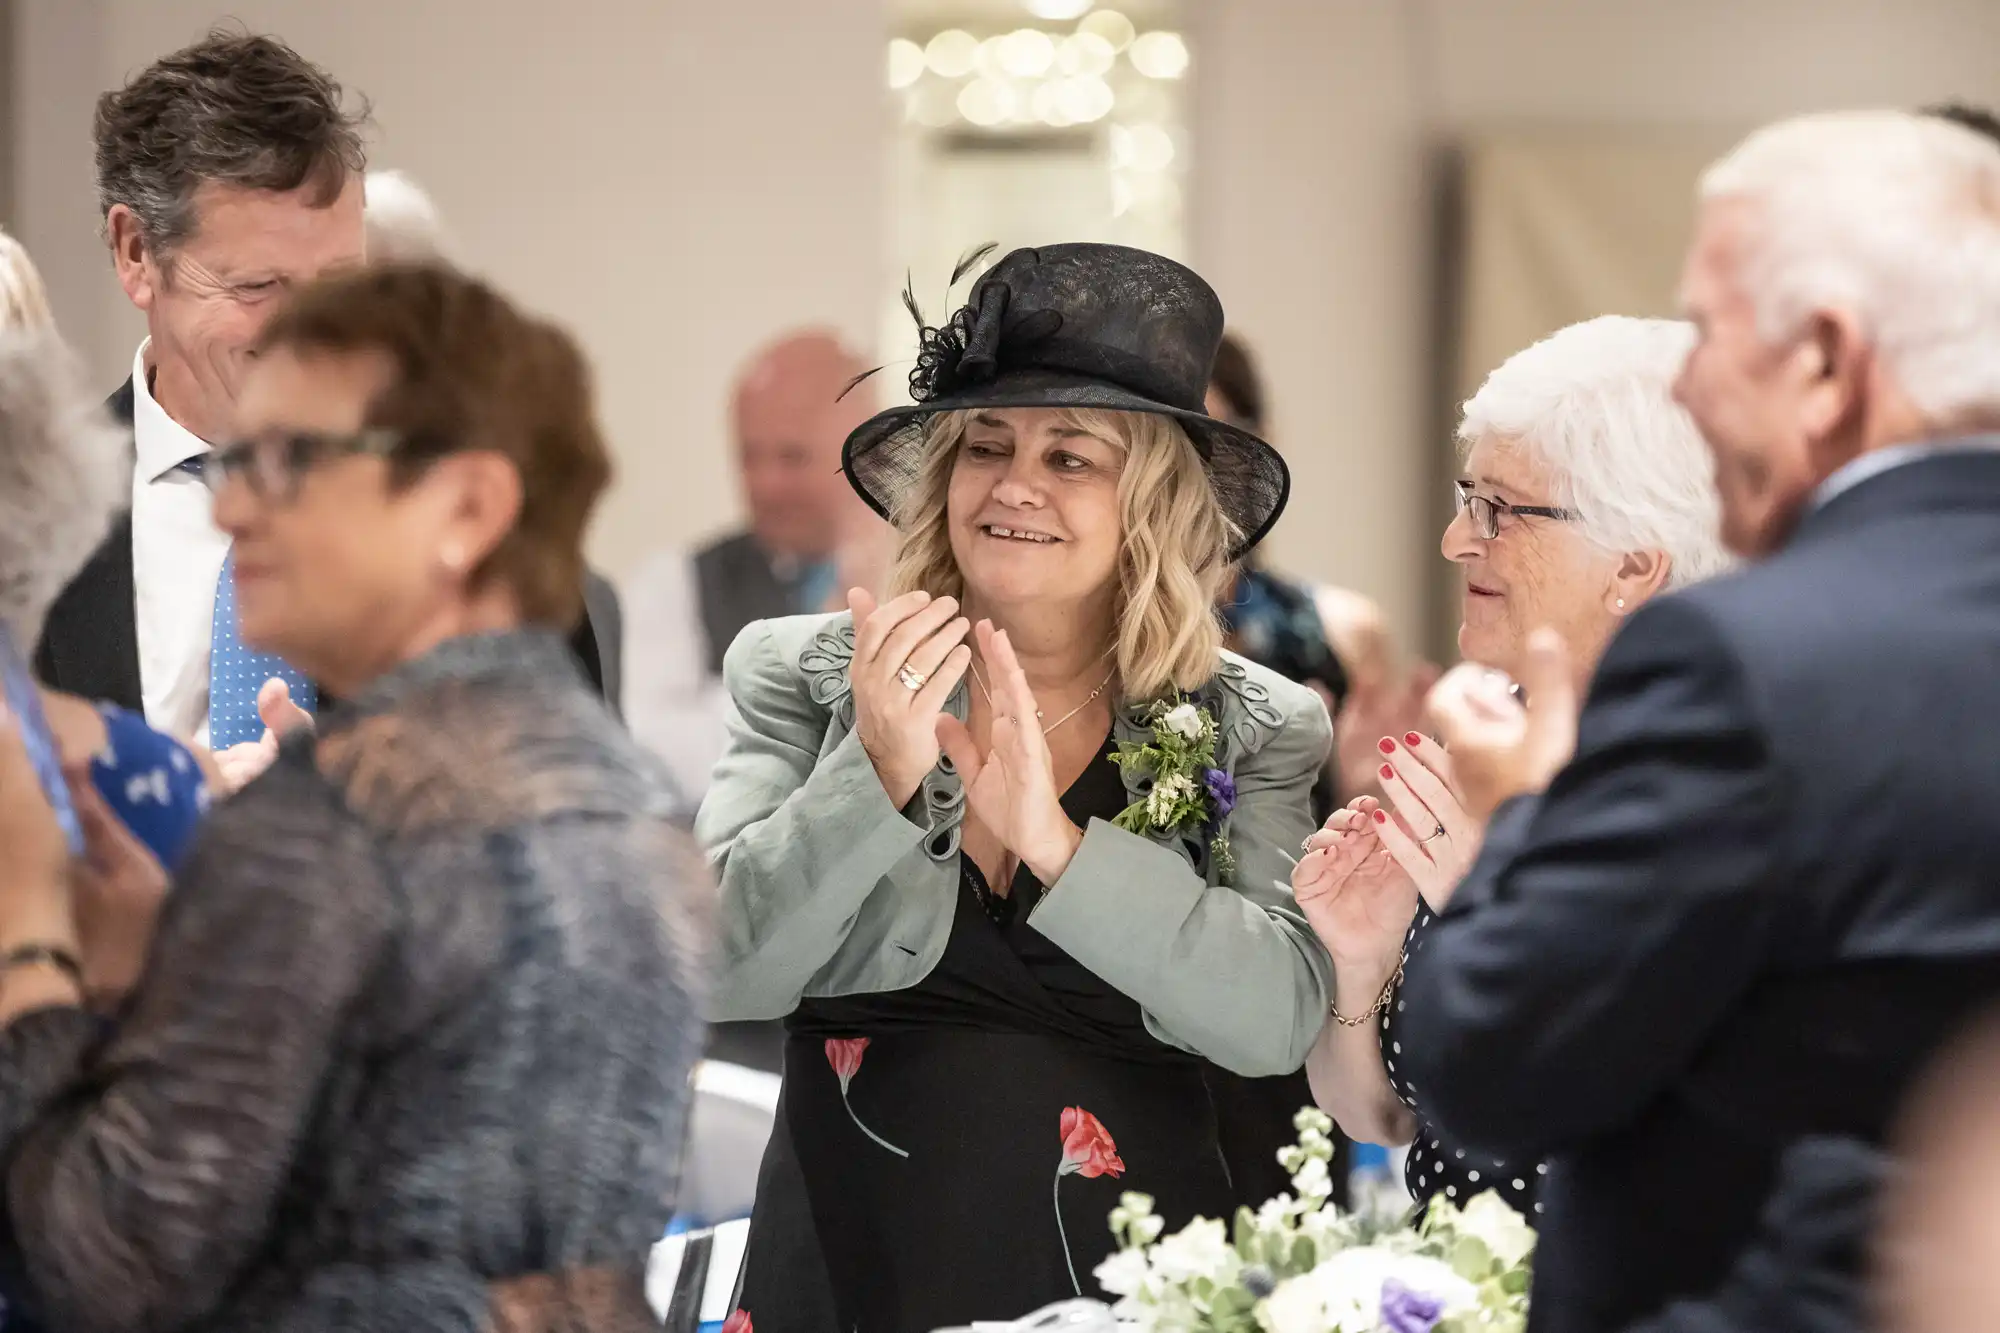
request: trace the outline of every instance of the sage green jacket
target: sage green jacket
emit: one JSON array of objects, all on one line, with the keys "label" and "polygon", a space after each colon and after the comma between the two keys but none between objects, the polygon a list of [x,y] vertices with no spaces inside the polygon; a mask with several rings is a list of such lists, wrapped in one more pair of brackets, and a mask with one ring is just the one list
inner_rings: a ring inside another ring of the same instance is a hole
[{"label": "sage green jacket", "polygon": [[[854,639],[851,616],[845,612],[753,622],[725,655],[724,679],[732,700],[729,740],[697,819],[697,834],[721,885],[720,969],[713,1016],[720,1021],[787,1016],[803,998],[894,991],[921,982],[945,952],[960,889],[959,844],[965,792],[947,762],[940,762],[902,811],[892,805],[856,735],[848,674]],[[1331,722],[1318,695],[1225,651],[1213,678],[1194,695],[1219,717],[1218,766],[1232,772],[1238,803],[1225,825],[1237,869],[1222,885],[1199,836],[1139,836],[1093,818],[1068,868],[1034,908],[1028,923],[1110,985],[1139,1002],[1155,1036],[1245,1075],[1271,1075],[1298,1070],[1325,1020],[1332,963],[1292,901],[1288,877],[1301,840],[1313,829],[1308,793],[1330,750]],[[1151,731],[1135,710],[1116,709],[1113,738],[1145,742]],[[962,684],[948,708],[963,719],[967,698]],[[1143,796],[1145,778],[1127,779],[1135,800]]]}]

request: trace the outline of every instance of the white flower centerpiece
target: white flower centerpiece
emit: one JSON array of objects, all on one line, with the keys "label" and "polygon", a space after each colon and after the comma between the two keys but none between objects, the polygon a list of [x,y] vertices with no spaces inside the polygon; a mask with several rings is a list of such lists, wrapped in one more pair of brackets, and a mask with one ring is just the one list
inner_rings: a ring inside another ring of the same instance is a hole
[{"label": "white flower centerpiece", "polygon": [[1122,1328],[1147,1333],[1523,1333],[1535,1232],[1497,1194],[1482,1194],[1461,1208],[1440,1198],[1413,1225],[1399,1217],[1345,1213],[1330,1204],[1331,1119],[1310,1107],[1295,1117],[1300,1142],[1279,1154],[1298,1194],[1278,1196],[1256,1211],[1240,1209],[1232,1226],[1201,1218],[1168,1237],[1148,1195],[1126,1194],[1110,1220],[1121,1249],[1097,1268],[1095,1276],[1106,1291],[1120,1298],[1112,1311]]}]

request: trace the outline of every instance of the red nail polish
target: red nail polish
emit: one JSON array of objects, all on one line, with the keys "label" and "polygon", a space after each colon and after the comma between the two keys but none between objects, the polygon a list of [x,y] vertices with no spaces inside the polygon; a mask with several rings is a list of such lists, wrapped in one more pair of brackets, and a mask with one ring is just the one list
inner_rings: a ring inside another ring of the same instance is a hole
[{"label": "red nail polish", "polygon": [[1407,746],[1411,748],[1416,748],[1421,744],[1422,738],[1420,734],[1413,732],[1407,734],[1404,739]]},{"label": "red nail polish", "polygon": [[1395,744],[1393,740],[1385,737],[1379,743],[1379,749],[1384,754],[1393,754],[1395,749]]},{"label": "red nail polish", "polygon": [[1395,776],[1395,771],[1392,766],[1385,764],[1380,767],[1379,773],[1381,778],[1385,779],[1389,779]]},{"label": "red nail polish", "polygon": [[1387,820],[1387,816],[1383,811],[1378,809],[1372,813],[1372,817],[1375,822],[1379,824],[1386,824]]}]

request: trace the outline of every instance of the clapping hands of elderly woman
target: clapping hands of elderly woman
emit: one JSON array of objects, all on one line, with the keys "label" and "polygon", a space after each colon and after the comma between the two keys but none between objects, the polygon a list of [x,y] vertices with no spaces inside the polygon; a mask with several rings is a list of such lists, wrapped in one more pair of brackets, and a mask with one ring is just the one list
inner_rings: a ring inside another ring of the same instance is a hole
[{"label": "clapping hands of elderly woman", "polygon": [[1513,797],[1543,790],[1570,759],[1575,749],[1579,700],[1571,654],[1563,639],[1552,630],[1540,629],[1529,636],[1521,669],[1527,704],[1516,698],[1505,675],[1467,662],[1455,668],[1441,680],[1430,696],[1429,707],[1440,736],[1452,752],[1459,801],[1483,824],[1500,804]]}]

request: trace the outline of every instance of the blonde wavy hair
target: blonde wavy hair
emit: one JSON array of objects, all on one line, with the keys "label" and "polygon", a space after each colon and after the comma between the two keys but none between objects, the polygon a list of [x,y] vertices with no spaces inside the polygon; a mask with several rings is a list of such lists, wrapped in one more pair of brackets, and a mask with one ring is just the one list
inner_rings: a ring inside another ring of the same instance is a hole
[{"label": "blonde wavy hair", "polygon": [[0,230],[0,330],[42,333],[53,329],[54,323],[48,298],[41,275],[23,246],[10,234]]},{"label": "blonde wavy hair", "polygon": [[[1124,701],[1140,702],[1199,687],[1214,675],[1224,637],[1215,605],[1232,572],[1228,554],[1241,534],[1221,510],[1193,440],[1174,418],[1153,413],[1061,408],[1056,414],[1063,427],[1082,431],[1124,450],[1125,460],[1118,487],[1122,539],[1116,605],[1115,663]],[[964,581],[951,548],[947,510],[949,486],[960,443],[974,411],[937,413],[925,427],[918,475],[895,506],[895,525],[902,537],[890,577],[890,596],[922,588],[936,596],[964,597]]]}]

